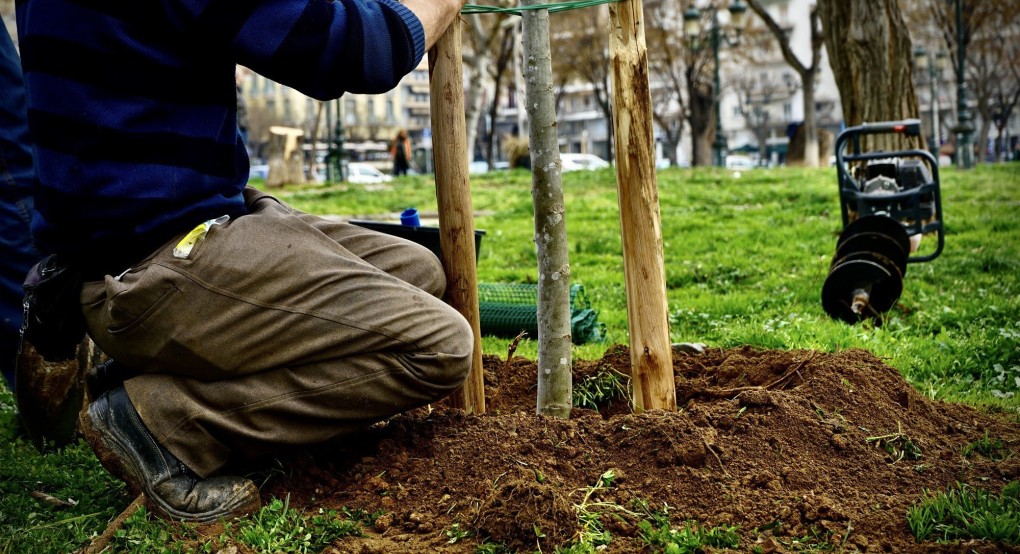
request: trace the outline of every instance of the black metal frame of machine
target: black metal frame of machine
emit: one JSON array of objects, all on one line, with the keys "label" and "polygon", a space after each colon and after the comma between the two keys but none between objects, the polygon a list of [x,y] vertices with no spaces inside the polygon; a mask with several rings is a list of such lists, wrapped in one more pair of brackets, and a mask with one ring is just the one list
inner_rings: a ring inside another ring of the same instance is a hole
[{"label": "black metal frame of machine", "polygon": [[[931,261],[942,253],[945,243],[937,158],[921,149],[861,152],[862,135],[887,134],[920,135],[920,120],[911,120],[875,123],[847,128],[836,139],[835,150],[843,228],[822,293],[823,308],[833,317],[851,323],[878,316],[892,307],[901,295],[907,264]],[[925,255],[912,255],[910,236],[933,233],[937,241],[935,250]],[[852,144],[852,153],[844,152]]]},{"label": "black metal frame of machine", "polygon": [[[935,251],[924,256],[908,256],[908,264],[934,260],[944,249],[944,229],[942,214],[938,160],[929,151],[918,149],[884,152],[861,152],[860,136],[875,134],[903,134],[907,136],[919,136],[921,129],[920,119],[910,119],[902,121],[875,123],[846,128],[836,139],[835,150],[841,209],[844,228],[850,224],[850,207],[853,206],[860,217],[880,213],[904,224],[909,235],[936,233],[937,245]],[[901,189],[897,192],[867,191],[868,184],[883,177],[891,180]],[[851,174],[848,163],[865,162],[869,172],[858,177]],[[853,145],[853,153],[844,153],[849,142]],[[888,163],[869,163],[879,159]]]}]

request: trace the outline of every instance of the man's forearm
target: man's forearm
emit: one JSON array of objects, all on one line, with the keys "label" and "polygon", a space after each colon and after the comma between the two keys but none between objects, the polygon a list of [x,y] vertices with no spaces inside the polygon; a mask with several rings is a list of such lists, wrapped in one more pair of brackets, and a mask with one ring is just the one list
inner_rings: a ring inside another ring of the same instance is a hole
[{"label": "man's forearm", "polygon": [[445,31],[458,17],[459,12],[464,3],[464,0],[404,0],[403,4],[415,14],[421,22],[425,33],[426,50],[430,49]]}]

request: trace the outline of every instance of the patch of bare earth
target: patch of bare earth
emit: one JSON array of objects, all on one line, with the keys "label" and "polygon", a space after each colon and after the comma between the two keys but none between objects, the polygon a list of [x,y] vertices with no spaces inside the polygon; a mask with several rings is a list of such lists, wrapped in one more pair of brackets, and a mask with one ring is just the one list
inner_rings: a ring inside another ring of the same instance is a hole
[{"label": "patch of bare earth", "polygon": [[[744,348],[673,355],[680,411],[633,414],[622,400],[602,411],[576,410],[569,421],[534,416],[536,362],[485,357],[487,413],[479,417],[441,408],[404,414],[333,447],[295,455],[284,462],[285,476],[273,476],[263,488],[264,496],[290,497],[292,507],[385,509],[385,515],[362,538],[347,538],[326,550],[331,553],[470,552],[484,539],[524,552],[550,552],[575,536],[579,528],[576,505],[607,469],[615,470],[614,486],[596,493],[594,500],[630,509],[639,498],[656,509],[668,504],[675,525],[691,519],[708,526],[738,526],[741,551],[790,552],[794,539],[807,536],[838,551],[895,552],[1020,551],[1015,547],[978,542],[946,546],[916,543],[907,526],[906,511],[928,490],[940,491],[961,481],[997,491],[1006,483],[1020,478],[1020,461],[1015,454],[1002,461],[962,456],[963,447],[987,435],[1000,438],[1012,452],[1020,452],[1020,429],[1015,419],[984,414],[969,407],[927,400],[881,359],[859,349],[832,354],[810,351],[772,351]],[[606,507],[602,520],[614,537],[605,552],[646,552],[634,518]],[[606,368],[628,373],[629,352],[620,346],[611,348],[602,360],[576,362],[575,382]],[[454,524],[475,534],[450,545],[448,532]]]}]

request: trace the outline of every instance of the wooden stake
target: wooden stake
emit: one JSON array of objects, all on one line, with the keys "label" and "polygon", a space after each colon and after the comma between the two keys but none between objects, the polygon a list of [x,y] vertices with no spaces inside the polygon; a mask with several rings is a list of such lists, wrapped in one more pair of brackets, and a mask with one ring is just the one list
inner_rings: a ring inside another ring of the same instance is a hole
[{"label": "wooden stake", "polygon": [[616,171],[619,195],[634,395],[634,404],[637,410],[660,409],[673,411],[677,408],[669,334],[663,250],[654,155],[651,100],[648,76],[648,65],[641,0],[625,0],[610,6],[610,64],[612,73]]},{"label": "wooden stake", "polygon": [[450,396],[450,405],[479,415],[485,412],[484,386],[482,364],[473,210],[468,175],[465,111],[462,70],[460,22],[454,22],[429,52],[430,96],[437,197],[439,210],[440,244],[447,281],[446,301],[465,317],[473,329],[474,345],[472,368],[460,394]]},{"label": "wooden stake", "polygon": [[122,529],[126,520],[137,512],[145,503],[145,495],[139,495],[112,521],[99,537],[95,538],[83,551],[78,551],[84,554],[99,554],[106,551],[115,535],[118,530]]}]

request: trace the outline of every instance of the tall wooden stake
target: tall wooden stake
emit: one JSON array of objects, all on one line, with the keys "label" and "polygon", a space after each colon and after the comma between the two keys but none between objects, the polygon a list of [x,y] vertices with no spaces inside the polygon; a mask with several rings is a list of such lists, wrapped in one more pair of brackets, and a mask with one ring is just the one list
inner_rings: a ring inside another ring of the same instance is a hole
[{"label": "tall wooden stake", "polygon": [[473,329],[474,345],[472,368],[460,394],[450,396],[450,404],[471,413],[485,413],[484,384],[483,379],[473,211],[468,177],[465,110],[462,74],[461,31],[459,22],[454,22],[429,52],[431,118],[432,118],[436,184],[439,213],[440,243],[447,280],[446,301],[465,317]]},{"label": "tall wooden stake", "polygon": [[620,207],[635,408],[640,411],[650,409],[676,410],[676,401],[669,333],[662,237],[654,159],[651,100],[648,76],[648,65],[641,0],[625,0],[610,5],[610,63],[612,72],[616,170]]}]

